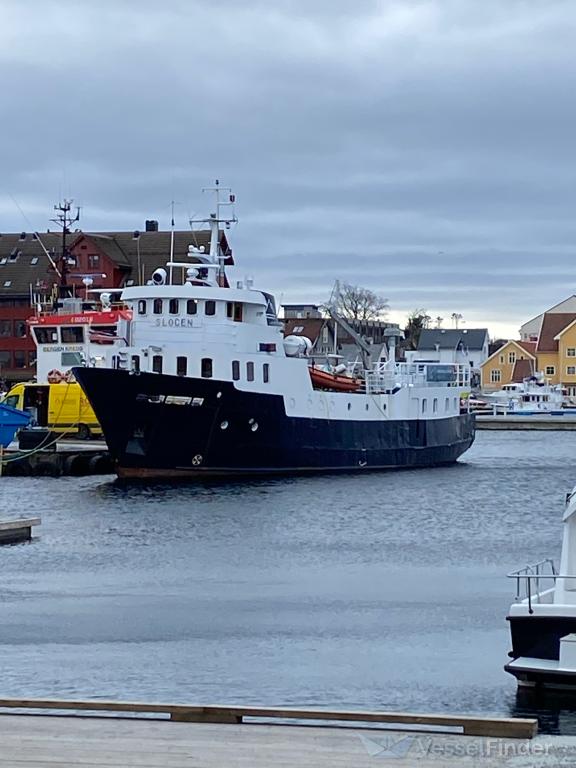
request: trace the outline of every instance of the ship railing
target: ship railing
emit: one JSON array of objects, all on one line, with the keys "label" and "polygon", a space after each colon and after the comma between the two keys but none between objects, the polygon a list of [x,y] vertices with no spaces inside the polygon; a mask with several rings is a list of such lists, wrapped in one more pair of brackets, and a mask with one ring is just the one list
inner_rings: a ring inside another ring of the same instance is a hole
[{"label": "ship railing", "polygon": [[365,371],[366,392],[373,394],[393,391],[399,387],[411,386],[426,387],[443,387],[466,388],[470,386],[470,368],[460,365],[449,365],[434,363],[398,363],[392,366],[388,363],[376,364],[372,371]]},{"label": "ship railing", "polygon": [[543,603],[540,582],[549,580],[553,581],[552,589],[555,586],[557,579],[576,579],[576,576],[571,576],[558,574],[553,559],[547,558],[532,564],[527,565],[522,568],[507,574],[507,578],[515,579],[516,583],[516,591],[515,602],[527,601],[529,613],[533,613],[532,602]]}]

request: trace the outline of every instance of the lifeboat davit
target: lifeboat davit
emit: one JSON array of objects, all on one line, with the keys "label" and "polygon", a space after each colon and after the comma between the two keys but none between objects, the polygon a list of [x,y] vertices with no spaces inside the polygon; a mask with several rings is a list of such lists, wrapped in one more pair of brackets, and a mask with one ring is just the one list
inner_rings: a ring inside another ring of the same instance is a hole
[{"label": "lifeboat davit", "polygon": [[310,375],[314,388],[323,389],[341,392],[355,392],[359,391],[362,385],[361,381],[357,379],[342,375],[333,373],[311,366],[309,369]]}]

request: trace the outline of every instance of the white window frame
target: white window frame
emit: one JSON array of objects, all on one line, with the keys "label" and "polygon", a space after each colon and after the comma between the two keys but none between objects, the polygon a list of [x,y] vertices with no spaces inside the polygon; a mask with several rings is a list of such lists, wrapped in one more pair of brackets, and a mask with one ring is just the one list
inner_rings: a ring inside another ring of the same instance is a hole
[{"label": "white window frame", "polygon": [[545,375],[553,376],[556,372],[555,370],[555,366],[551,365],[547,365],[549,366],[545,366]]},{"label": "white window frame", "polygon": [[500,369],[492,369],[490,373],[490,382],[493,383],[501,383],[502,378],[502,374]]}]

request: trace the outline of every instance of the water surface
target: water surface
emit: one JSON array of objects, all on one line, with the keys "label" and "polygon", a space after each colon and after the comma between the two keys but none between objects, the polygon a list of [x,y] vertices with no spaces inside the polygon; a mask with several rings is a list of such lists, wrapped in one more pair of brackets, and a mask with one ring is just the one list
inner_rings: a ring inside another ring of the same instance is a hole
[{"label": "water surface", "polygon": [[515,681],[502,670],[509,646],[506,616],[514,585],[504,577],[507,571],[546,556],[559,557],[563,496],[576,482],[576,432],[480,432],[472,449],[454,467],[359,475],[306,477],[208,486],[120,486],[110,478],[1,478],[0,487],[1,517],[37,513],[43,518],[38,537],[32,544],[0,548],[0,642],[4,696],[111,698],[218,703],[245,703],[507,714],[543,710],[547,729],[576,733],[570,702],[517,701]]}]

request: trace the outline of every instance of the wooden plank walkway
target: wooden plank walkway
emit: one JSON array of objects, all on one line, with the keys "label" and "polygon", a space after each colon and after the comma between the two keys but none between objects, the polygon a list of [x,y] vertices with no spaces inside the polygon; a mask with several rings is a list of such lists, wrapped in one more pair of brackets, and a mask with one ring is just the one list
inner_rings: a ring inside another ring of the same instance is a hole
[{"label": "wooden plank walkway", "polygon": [[497,768],[503,766],[576,765],[576,738],[538,736],[530,740],[500,739],[452,734],[407,733],[370,729],[277,725],[194,723],[110,717],[9,715],[0,715],[0,768],[296,768],[373,768],[383,763],[400,767],[437,768],[441,766]]},{"label": "wooden plank walkway", "polygon": [[537,734],[537,723],[536,719],[423,714],[359,710],[353,711],[293,708],[279,708],[244,706],[179,704],[148,702],[133,702],[102,700],[16,699],[0,699],[0,709],[39,710],[118,713],[142,715],[163,714],[176,721],[230,724],[240,724],[246,719],[296,721],[302,720],[364,724],[383,724],[410,725],[413,730],[434,728],[452,731],[456,730],[466,735],[531,739]]}]

